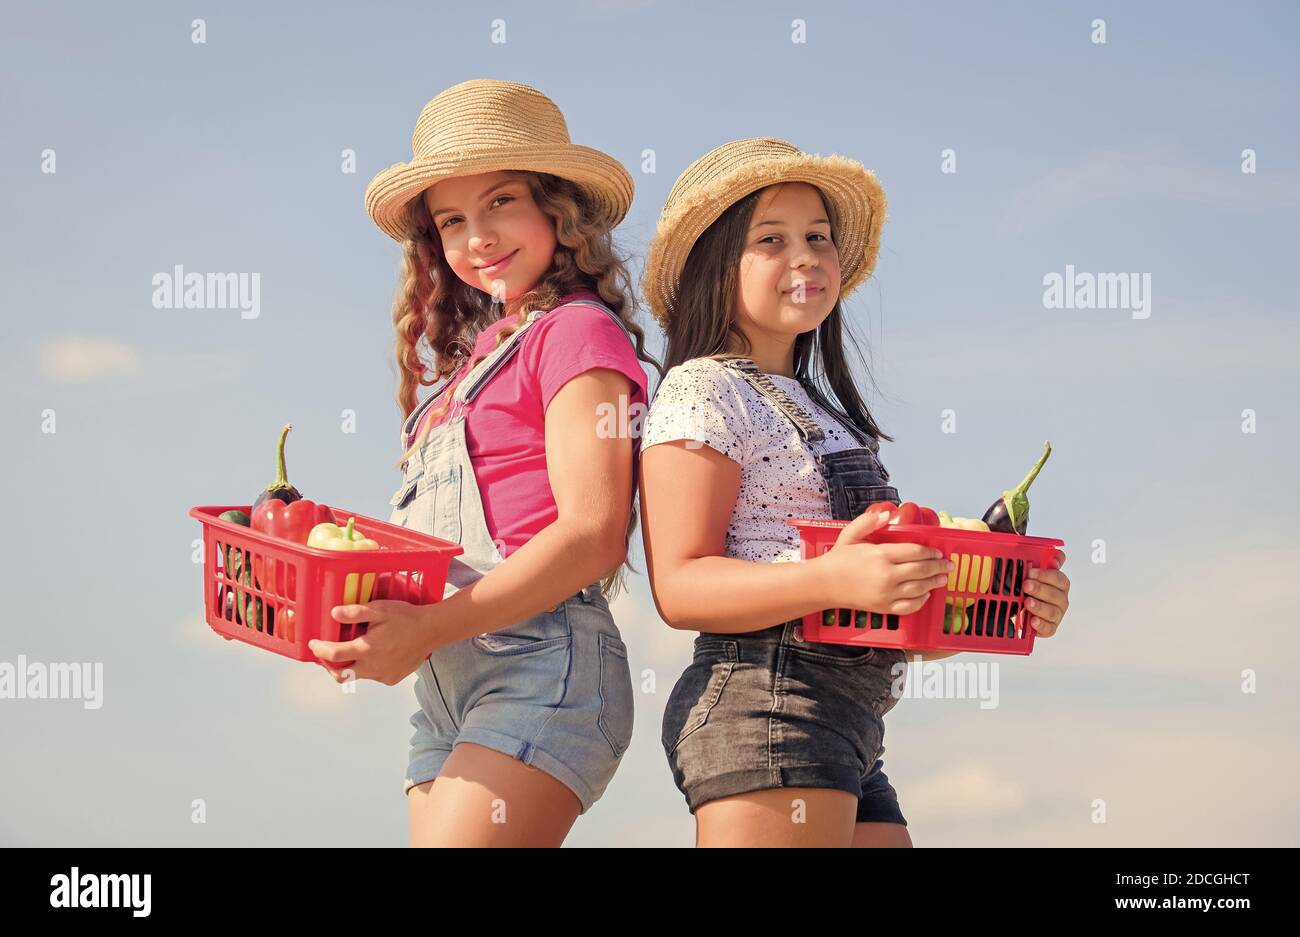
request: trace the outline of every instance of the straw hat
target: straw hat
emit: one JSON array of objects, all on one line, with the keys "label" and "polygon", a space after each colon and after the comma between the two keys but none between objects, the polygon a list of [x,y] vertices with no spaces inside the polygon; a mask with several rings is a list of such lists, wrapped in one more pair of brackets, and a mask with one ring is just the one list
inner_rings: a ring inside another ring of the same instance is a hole
[{"label": "straw hat", "polygon": [[837,247],[841,270],[841,299],[863,282],[874,268],[886,211],[885,193],[873,173],[856,161],[837,155],[826,157],[804,153],[786,141],[768,136],[731,141],[698,158],[681,174],[669,194],[647,256],[642,282],[643,292],[661,326],[666,329],[679,280],[692,247],[708,227],[734,203],[753,192],[779,182],[801,181],[817,186],[831,204],[838,220]]},{"label": "straw hat", "polygon": [[407,204],[439,180],[502,170],[529,170],[549,173],[576,182],[590,193],[604,221],[613,228],[627,213],[633,194],[633,179],[619,161],[597,150],[571,143],[566,122],[560,110],[548,97],[530,86],[506,81],[475,79],[452,86],[431,99],[421,111],[412,136],[412,162],[395,164],[375,175],[365,191],[365,207],[378,226],[393,239],[404,241]]}]

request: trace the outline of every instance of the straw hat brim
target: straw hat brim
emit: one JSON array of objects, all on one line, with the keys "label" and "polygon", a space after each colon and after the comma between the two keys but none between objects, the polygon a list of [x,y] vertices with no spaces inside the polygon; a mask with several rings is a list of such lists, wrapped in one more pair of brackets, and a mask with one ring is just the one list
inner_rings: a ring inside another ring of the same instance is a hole
[{"label": "straw hat brim", "polygon": [[822,156],[803,154],[755,159],[688,192],[665,209],[647,254],[642,283],[643,292],[661,326],[666,329],[682,272],[695,242],[732,204],[755,191],[782,182],[807,182],[817,187],[830,202],[838,219],[837,246],[841,271],[840,299],[845,298],[869,276],[875,265],[887,207],[884,191],[874,174],[857,161],[837,155]]},{"label": "straw hat brim", "polygon": [[408,163],[398,163],[376,174],[367,187],[365,194],[366,209],[377,225],[392,238],[402,242],[406,237],[406,215],[408,202],[433,184],[445,179],[504,170],[523,170],[549,173],[567,179],[584,187],[592,196],[601,219],[611,228],[620,223],[630,207],[634,190],[632,178],[622,164],[603,152],[575,144],[519,147],[497,147],[417,158]]}]

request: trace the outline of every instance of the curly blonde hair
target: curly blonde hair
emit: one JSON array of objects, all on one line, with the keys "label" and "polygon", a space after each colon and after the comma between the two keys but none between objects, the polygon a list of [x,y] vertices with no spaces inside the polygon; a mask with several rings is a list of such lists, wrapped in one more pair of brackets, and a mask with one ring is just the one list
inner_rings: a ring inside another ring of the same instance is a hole
[{"label": "curly blonde hair", "polygon": [[[501,316],[501,306],[489,294],[462,281],[449,266],[422,195],[410,200],[400,283],[391,313],[395,331],[395,355],[399,376],[396,399],[405,421],[418,405],[418,388],[449,379],[466,356],[471,355],[478,333]],[[531,311],[554,308],[563,296],[580,289],[591,289],[615,313],[633,341],[637,358],[652,365],[661,378],[663,366],[645,350],[644,332],[636,321],[636,304],[626,259],[616,253],[610,229],[599,221],[591,201],[581,186],[557,176],[537,172],[509,171],[525,180],[539,209],[553,220],[557,240],[551,265],[538,284],[518,300],[517,320],[496,334],[497,348],[522,325]],[[420,448],[434,423],[450,407],[451,393],[422,419],[424,426],[396,465],[402,465]],[[623,564],[601,582],[602,592],[610,599],[623,587]],[[625,537],[625,544],[637,527],[637,512],[633,504]],[[421,352],[427,347],[433,362],[428,366]],[[466,374],[483,356],[469,360]]]}]

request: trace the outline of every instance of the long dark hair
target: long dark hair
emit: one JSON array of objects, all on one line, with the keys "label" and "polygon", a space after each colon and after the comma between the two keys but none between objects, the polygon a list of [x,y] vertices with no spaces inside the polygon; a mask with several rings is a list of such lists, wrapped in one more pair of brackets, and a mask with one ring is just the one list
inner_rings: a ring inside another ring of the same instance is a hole
[{"label": "long dark hair", "polygon": [[[734,344],[746,355],[752,347],[732,314],[739,287],[739,263],[755,207],[763,190],[758,190],[732,204],[695,242],[684,266],[668,314],[665,370],[699,357],[734,357],[738,354],[728,346]],[[794,374],[813,400],[839,420],[875,439],[894,440],[877,425],[857,389],[846,354],[846,343],[875,386],[858,342],[847,326],[841,303],[838,298],[830,313],[817,329],[798,334],[794,347]],[[830,220],[833,243],[839,243],[837,219],[831,204],[822,196]]]}]

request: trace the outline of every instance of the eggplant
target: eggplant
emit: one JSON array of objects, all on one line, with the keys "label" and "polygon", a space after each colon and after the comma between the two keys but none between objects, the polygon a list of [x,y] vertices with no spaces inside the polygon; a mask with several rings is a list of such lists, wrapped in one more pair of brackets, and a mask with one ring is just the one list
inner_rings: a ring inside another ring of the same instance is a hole
[{"label": "eggplant", "polygon": [[1045,444],[1045,451],[1026,476],[1016,488],[1003,492],[1001,497],[990,506],[981,519],[987,523],[990,531],[1026,535],[1029,510],[1027,491],[1052,452],[1049,440]]},{"label": "eggplant", "polygon": [[[1044,453],[1017,487],[1007,491],[987,510],[982,518],[992,532],[1026,535],[1029,512],[1027,492],[1051,453],[1050,441],[1046,441]],[[974,612],[974,633],[978,635],[1004,637],[1015,637],[1015,630],[1011,625],[1011,619],[1020,610],[1020,602],[1014,601],[997,604],[995,617],[991,612],[991,603],[981,601]],[[1006,567],[1000,558],[994,561],[991,594],[1012,595],[1021,593],[1024,574],[1024,563],[1016,560]]]},{"label": "eggplant", "polygon": [[255,508],[268,500],[278,500],[286,504],[302,500],[303,496],[296,488],[288,483],[284,451],[287,434],[292,428],[292,424],[286,424],[283,428],[279,438],[277,450],[277,472],[276,477],[258,496],[251,507]]}]

